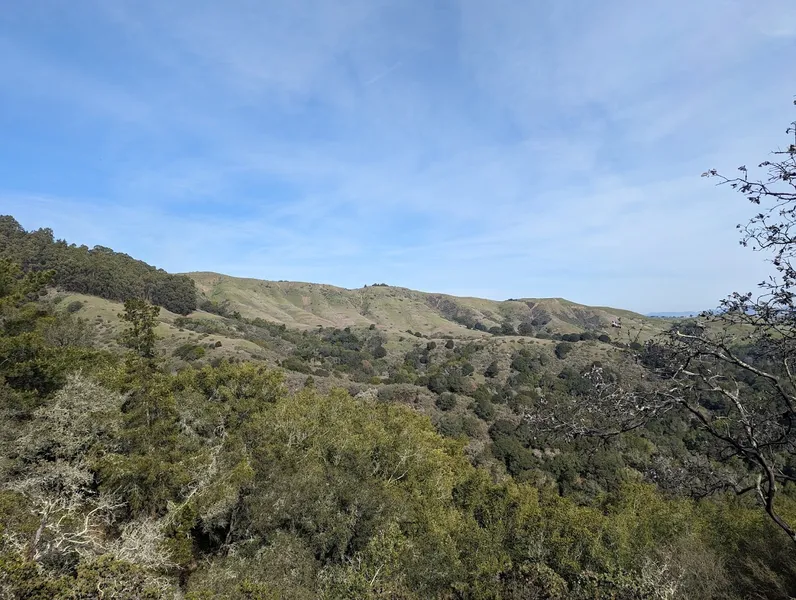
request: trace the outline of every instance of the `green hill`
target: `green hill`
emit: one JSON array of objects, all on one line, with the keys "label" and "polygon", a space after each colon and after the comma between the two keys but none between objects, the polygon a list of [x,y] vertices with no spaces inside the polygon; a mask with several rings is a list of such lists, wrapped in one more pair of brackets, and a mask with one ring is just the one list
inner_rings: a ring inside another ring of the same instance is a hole
[{"label": "green hill", "polygon": [[[331,327],[364,327],[373,324],[386,331],[394,332],[417,331],[430,336],[483,337],[490,328],[498,328],[507,323],[516,330],[524,323],[530,335],[578,333],[588,331],[605,333],[616,339],[639,335],[639,341],[644,341],[664,329],[661,321],[625,310],[581,305],[561,298],[528,298],[500,301],[422,292],[399,287],[377,285],[356,289],[348,289],[321,284],[240,278],[209,272],[187,273],[195,282],[201,297],[219,304],[226,303],[230,311],[237,311],[246,318],[258,318],[296,328]],[[621,330],[611,326],[616,320],[623,322]]]}]

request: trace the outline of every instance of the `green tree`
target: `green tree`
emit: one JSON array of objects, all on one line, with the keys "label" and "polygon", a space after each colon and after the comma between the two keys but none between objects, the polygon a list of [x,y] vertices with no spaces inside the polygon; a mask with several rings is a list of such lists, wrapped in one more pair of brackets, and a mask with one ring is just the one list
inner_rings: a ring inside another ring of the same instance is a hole
[{"label": "green tree", "polygon": [[500,335],[516,335],[517,333],[513,325],[510,321],[505,321],[501,323],[500,330]]},{"label": "green tree", "polygon": [[526,336],[530,336],[534,335],[535,329],[533,325],[532,325],[530,321],[522,321],[518,327],[518,331],[519,335]]},{"label": "green tree", "polygon": [[488,378],[492,378],[497,377],[500,371],[497,361],[492,361],[488,366],[484,372],[484,376]]},{"label": "green tree", "polygon": [[449,392],[445,392],[438,396],[435,403],[438,408],[443,411],[449,411],[456,407],[457,402],[455,394]]},{"label": "green tree", "polygon": [[572,343],[568,342],[561,342],[555,346],[555,354],[558,359],[563,359],[572,351],[574,347]]},{"label": "green tree", "polygon": [[156,326],[160,308],[140,299],[131,299],[124,302],[124,313],[118,315],[129,325],[120,336],[120,342],[126,347],[142,358],[151,359],[155,357],[155,344],[157,337],[154,330]]}]

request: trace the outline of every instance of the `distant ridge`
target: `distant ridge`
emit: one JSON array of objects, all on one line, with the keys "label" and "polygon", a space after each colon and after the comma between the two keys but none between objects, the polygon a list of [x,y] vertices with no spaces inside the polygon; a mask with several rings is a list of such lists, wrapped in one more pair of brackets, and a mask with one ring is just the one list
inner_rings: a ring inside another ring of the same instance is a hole
[{"label": "distant ridge", "polygon": [[[477,337],[493,333],[530,335],[560,333],[601,332],[618,339],[630,331],[643,332],[642,337],[647,338],[661,331],[661,323],[639,314],[615,308],[586,306],[560,298],[525,298],[500,301],[423,292],[382,284],[356,289],[347,289],[329,285],[302,282],[272,281],[235,277],[209,272],[194,272],[185,274],[194,280],[200,295],[200,307],[211,303],[251,319],[259,318],[291,327],[305,328],[330,327],[378,327],[386,331]],[[611,324],[621,322],[621,327]]]},{"label": "distant ridge", "polygon": [[658,312],[648,313],[644,316],[655,318],[656,317],[660,318],[683,317],[695,317],[705,311],[699,310],[694,311],[668,312]]}]

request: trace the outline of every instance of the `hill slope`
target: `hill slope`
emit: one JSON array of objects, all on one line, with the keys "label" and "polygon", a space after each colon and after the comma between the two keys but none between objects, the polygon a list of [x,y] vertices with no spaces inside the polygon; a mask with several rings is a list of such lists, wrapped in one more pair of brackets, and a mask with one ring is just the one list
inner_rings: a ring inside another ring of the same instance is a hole
[{"label": "hill slope", "polygon": [[[661,322],[633,312],[603,307],[590,307],[558,298],[529,298],[500,301],[421,292],[399,287],[377,285],[356,289],[346,289],[330,285],[240,278],[208,272],[187,273],[194,280],[201,296],[217,303],[227,302],[229,308],[248,318],[260,318],[298,328],[364,326],[374,324],[387,331],[417,330],[429,335],[451,335],[457,337],[481,337],[483,331],[508,323],[516,328],[523,322],[537,333],[578,333],[586,330],[611,332],[613,337],[620,337],[620,332],[633,331],[642,341],[662,330]],[[623,330],[612,329],[611,322],[622,320]]]}]

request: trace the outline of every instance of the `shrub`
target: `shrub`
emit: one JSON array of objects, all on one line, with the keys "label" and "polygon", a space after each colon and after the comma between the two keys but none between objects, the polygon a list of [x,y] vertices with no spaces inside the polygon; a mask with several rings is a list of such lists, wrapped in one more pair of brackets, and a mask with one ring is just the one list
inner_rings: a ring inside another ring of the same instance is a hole
[{"label": "shrub", "polygon": [[606,334],[600,334],[597,339],[601,342],[605,343],[609,343],[611,342],[611,338]]},{"label": "shrub", "polygon": [[530,336],[534,334],[534,327],[531,323],[527,321],[522,321],[518,327],[518,331],[519,335]]},{"label": "shrub", "polygon": [[447,349],[453,349],[455,345],[453,340],[452,339],[448,339],[445,345],[446,350]]},{"label": "shrub", "polygon": [[311,370],[310,366],[299,358],[294,356],[290,356],[282,360],[281,364],[282,368],[289,370],[298,372],[306,374],[310,374],[312,370]]},{"label": "shrub", "polygon": [[174,356],[186,361],[193,361],[202,358],[206,352],[204,347],[194,344],[186,343],[174,350],[173,355]]},{"label": "shrub", "polygon": [[387,356],[387,352],[383,345],[378,345],[374,351],[374,357],[377,359],[383,358]]},{"label": "shrub", "polygon": [[463,423],[461,418],[453,415],[444,415],[437,424],[437,429],[441,435],[454,438],[460,437],[463,433]]},{"label": "shrub", "polygon": [[489,400],[485,399],[481,399],[474,402],[473,410],[477,416],[483,420],[491,420],[495,414],[495,410],[493,404]]},{"label": "shrub", "polygon": [[83,308],[84,304],[82,301],[78,300],[71,302],[67,305],[66,310],[69,314],[73,314],[73,313],[77,312]]},{"label": "shrub", "polygon": [[447,376],[441,373],[431,374],[428,378],[427,385],[429,390],[435,393],[440,394],[448,390],[448,380]]},{"label": "shrub", "polygon": [[456,397],[453,393],[446,392],[437,397],[435,403],[438,408],[443,411],[447,411],[451,410],[456,407],[457,401]]},{"label": "shrub", "polygon": [[461,418],[461,423],[462,429],[465,435],[472,438],[477,437],[481,434],[481,428],[479,424],[479,420],[470,416],[466,416]]},{"label": "shrub", "polygon": [[572,343],[568,342],[562,342],[557,344],[555,348],[555,354],[558,359],[563,359],[572,351],[573,347]]},{"label": "shrub", "polygon": [[492,361],[484,372],[484,376],[488,378],[492,378],[496,377],[499,373],[499,368],[496,361]]},{"label": "shrub", "polygon": [[508,321],[506,321],[501,324],[500,329],[500,333],[503,335],[516,335],[517,333],[513,325]]}]

